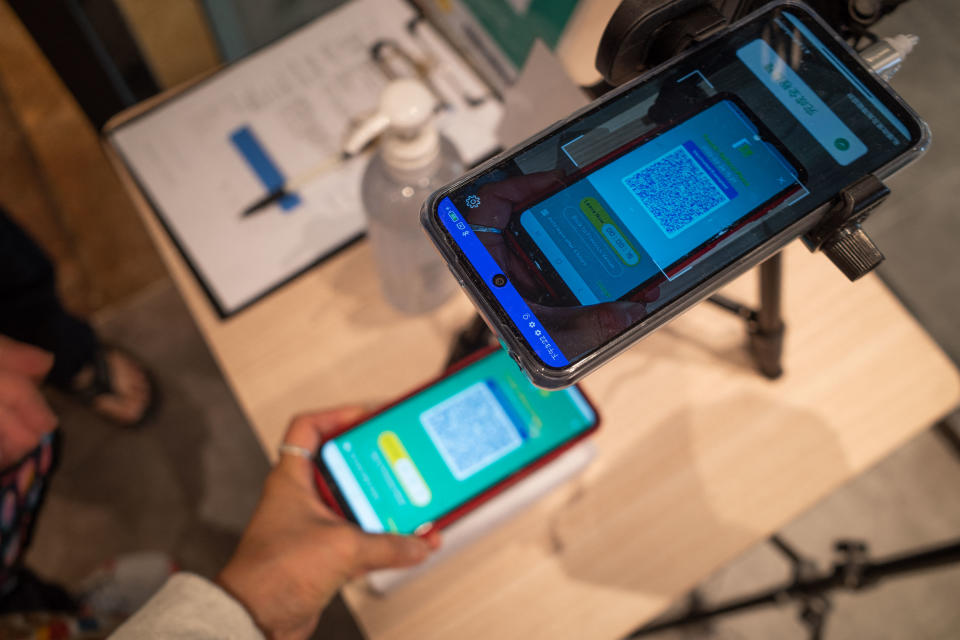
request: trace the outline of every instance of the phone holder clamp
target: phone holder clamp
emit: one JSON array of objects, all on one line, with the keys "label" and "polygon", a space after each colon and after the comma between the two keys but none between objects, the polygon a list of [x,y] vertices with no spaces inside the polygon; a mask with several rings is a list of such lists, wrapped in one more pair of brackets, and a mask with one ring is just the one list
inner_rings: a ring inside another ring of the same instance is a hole
[{"label": "phone holder clamp", "polygon": [[[767,0],[622,0],[610,18],[600,41],[595,63],[608,88],[625,83],[644,71],[668,60],[693,44],[704,40],[724,26],[741,18],[764,5]],[[854,47],[865,40],[875,44],[863,51],[866,61],[884,77],[895,72],[903,58],[915,44],[915,39],[908,43],[900,39],[881,41],[868,29],[907,0],[806,0],[808,4]],[[599,86],[592,89],[599,94],[603,91]]]},{"label": "phone holder clamp", "polygon": [[623,0],[611,17],[602,36],[594,65],[608,84],[615,86],[627,82],[643,70],[667,60],[693,43],[702,40],[729,21],[717,9],[711,0]]},{"label": "phone holder clamp", "polygon": [[859,180],[840,193],[838,202],[825,216],[821,222],[804,236],[804,242],[811,251],[821,250],[852,282],[876,268],[884,259],[884,255],[862,229],[861,224],[870,213],[886,199],[891,190],[871,173]]}]

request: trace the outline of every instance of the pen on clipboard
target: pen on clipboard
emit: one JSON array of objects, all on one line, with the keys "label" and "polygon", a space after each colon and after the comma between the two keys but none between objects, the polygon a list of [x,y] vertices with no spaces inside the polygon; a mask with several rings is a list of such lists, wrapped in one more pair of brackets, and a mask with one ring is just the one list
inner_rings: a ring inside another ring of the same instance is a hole
[{"label": "pen on clipboard", "polygon": [[337,168],[354,157],[359,155],[390,126],[390,117],[382,112],[377,112],[356,125],[345,140],[339,153],[332,154],[300,175],[287,181],[272,175],[274,185],[265,196],[252,204],[241,213],[241,218],[246,218],[267,209],[274,204],[282,204],[287,197],[296,197],[296,191],[321,175]]},{"label": "pen on clipboard", "polygon": [[241,217],[246,218],[266,209],[293,194],[300,188],[324,173],[336,168],[351,158],[354,154],[342,152],[329,157],[302,174],[290,180],[285,181],[281,186],[270,191],[266,195],[243,210]]}]

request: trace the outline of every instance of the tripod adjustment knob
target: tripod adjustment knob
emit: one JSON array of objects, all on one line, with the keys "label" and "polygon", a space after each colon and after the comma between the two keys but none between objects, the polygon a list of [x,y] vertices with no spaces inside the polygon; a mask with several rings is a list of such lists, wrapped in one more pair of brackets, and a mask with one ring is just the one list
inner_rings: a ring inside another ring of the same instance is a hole
[{"label": "tripod adjustment knob", "polygon": [[884,259],[884,255],[858,224],[840,228],[825,240],[821,249],[834,264],[846,275],[849,280],[854,281],[876,268]]},{"label": "tripod adjustment knob", "polygon": [[861,228],[861,224],[876,207],[883,202],[890,192],[888,188],[872,174],[868,174],[840,192],[837,200],[818,225],[804,235],[804,241],[811,251],[821,250],[853,282],[878,266],[885,258],[874,243]]}]

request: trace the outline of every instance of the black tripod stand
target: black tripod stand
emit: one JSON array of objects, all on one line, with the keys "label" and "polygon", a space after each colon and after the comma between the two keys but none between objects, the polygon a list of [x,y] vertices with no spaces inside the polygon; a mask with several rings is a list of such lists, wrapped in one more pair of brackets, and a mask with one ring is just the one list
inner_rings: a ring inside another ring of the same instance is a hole
[{"label": "black tripod stand", "polygon": [[[708,606],[695,594],[690,597],[686,612],[655,621],[632,632],[627,638],[645,637],[665,630],[695,625],[706,625],[716,618],[759,607],[794,602],[800,603],[798,617],[809,633],[810,640],[820,640],[823,636],[826,619],[832,608],[829,596],[834,590],[843,589],[857,591],[874,586],[886,578],[894,578],[904,574],[944,567],[960,562],[960,539],[934,546],[919,548],[877,559],[869,558],[867,543],[855,540],[839,540],[834,544],[838,557],[829,571],[819,571],[816,563],[800,554],[779,535],[772,535],[768,541],[791,563],[792,577],[787,581],[753,593]],[[935,426],[934,430],[960,461],[960,438],[945,419]]]},{"label": "black tripod stand", "polygon": [[[821,639],[830,605],[828,594],[834,589],[860,590],[889,577],[960,562],[960,539],[938,547],[920,549],[876,560],[869,559],[866,543],[858,541],[840,541],[836,546],[839,558],[830,571],[820,571],[812,561],[803,557],[776,535],[769,540],[792,563],[793,577],[785,583],[708,608],[694,597],[686,613],[638,629],[628,637],[640,637],[671,628],[698,623],[745,609],[795,600],[801,603],[800,617],[813,639]],[[668,56],[700,38],[731,16],[722,16],[710,0],[625,0],[612,18],[603,39],[597,65],[610,83],[592,88],[595,96],[632,77],[649,63],[653,54]],[[803,239],[811,250],[822,250],[851,281],[869,272],[883,260],[882,255],[860,228],[860,223],[890,192],[875,176],[869,175],[839,192],[836,204]],[[781,312],[782,282],[782,258],[776,253],[759,266],[759,306],[755,308],[717,294],[708,301],[742,318],[746,324],[750,351],[759,371],[769,379],[782,375],[781,357],[785,327]],[[469,352],[476,343],[486,343],[490,336],[479,316],[459,337],[451,361]],[[878,0],[862,4],[875,6],[875,20],[885,12],[888,3]],[[858,39],[862,33],[850,30]]]},{"label": "black tripod stand", "polygon": [[760,373],[770,379],[777,379],[783,372],[781,360],[785,327],[782,317],[781,305],[782,283],[782,259],[779,253],[759,265],[759,307],[755,309],[720,294],[711,295],[708,301],[742,318],[746,324],[750,352]]},{"label": "black tripod stand", "polygon": [[834,589],[860,590],[875,585],[883,579],[960,562],[960,539],[942,545],[919,549],[874,560],[870,559],[866,543],[859,541],[838,541],[835,548],[839,555],[831,570],[821,572],[812,561],[801,556],[781,538],[775,535],[769,541],[791,562],[793,575],[787,582],[707,608],[694,598],[688,611],[681,615],[650,624],[631,633],[628,638],[644,637],[669,629],[706,622],[718,617],[761,606],[780,604],[789,601],[798,601],[801,605],[799,618],[809,632],[811,640],[820,640],[823,636],[824,626],[831,607],[828,595]]}]

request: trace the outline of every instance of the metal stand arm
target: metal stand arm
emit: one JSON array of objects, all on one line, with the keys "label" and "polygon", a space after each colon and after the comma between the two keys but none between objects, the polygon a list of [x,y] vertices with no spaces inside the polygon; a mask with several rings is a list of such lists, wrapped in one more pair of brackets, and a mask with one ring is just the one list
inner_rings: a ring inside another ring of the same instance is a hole
[{"label": "metal stand arm", "polygon": [[782,259],[779,253],[773,256],[759,266],[759,283],[760,305],[758,309],[754,309],[724,296],[716,294],[710,297],[708,301],[741,317],[747,325],[750,352],[760,372],[769,379],[777,379],[783,372],[781,359],[785,329],[781,311],[782,285]]}]

